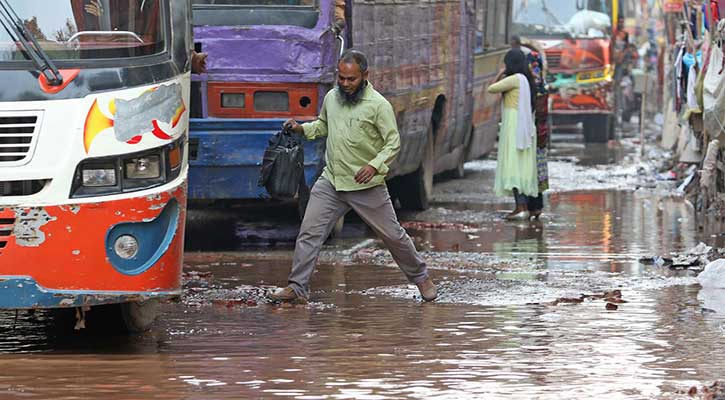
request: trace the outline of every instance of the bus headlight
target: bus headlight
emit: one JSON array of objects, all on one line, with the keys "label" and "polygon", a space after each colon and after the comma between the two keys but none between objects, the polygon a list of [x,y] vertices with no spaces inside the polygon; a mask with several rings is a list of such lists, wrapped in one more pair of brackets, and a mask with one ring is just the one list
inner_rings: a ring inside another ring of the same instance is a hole
[{"label": "bus headlight", "polygon": [[124,160],[125,168],[125,177],[128,179],[153,179],[161,176],[161,159],[159,155],[148,155],[150,156],[137,157]]},{"label": "bus headlight", "polygon": [[182,164],[186,147],[186,133],[178,139],[163,146],[131,154],[116,156],[93,158],[84,160],[77,166],[71,189],[70,198],[76,198],[89,197],[125,193],[148,189],[163,185],[176,179],[182,172]]},{"label": "bus headlight", "polygon": [[139,248],[137,239],[130,235],[122,235],[115,240],[113,247],[114,251],[117,255],[123,259],[127,260],[135,257],[138,253]]},{"label": "bus headlight", "polygon": [[88,187],[101,187],[116,186],[117,182],[116,171],[114,165],[109,165],[107,166],[89,166],[86,168],[82,169],[82,185]]}]

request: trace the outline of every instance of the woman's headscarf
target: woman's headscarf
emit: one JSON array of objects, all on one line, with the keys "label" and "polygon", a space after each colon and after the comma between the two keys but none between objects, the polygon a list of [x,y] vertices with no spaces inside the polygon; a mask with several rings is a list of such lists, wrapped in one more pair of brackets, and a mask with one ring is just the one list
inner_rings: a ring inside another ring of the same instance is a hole
[{"label": "woman's headscarf", "polygon": [[524,75],[529,83],[530,88],[532,109],[535,108],[535,104],[536,88],[534,79],[529,67],[528,59],[525,53],[519,49],[510,49],[504,57],[505,71],[505,75],[510,76],[518,73]]}]

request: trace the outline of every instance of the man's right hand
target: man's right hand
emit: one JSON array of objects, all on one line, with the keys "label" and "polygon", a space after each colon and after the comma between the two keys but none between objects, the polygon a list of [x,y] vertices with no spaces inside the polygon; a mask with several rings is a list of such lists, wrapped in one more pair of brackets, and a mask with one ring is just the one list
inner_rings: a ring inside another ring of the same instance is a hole
[{"label": "man's right hand", "polygon": [[294,132],[298,134],[304,134],[304,130],[302,126],[293,119],[289,119],[284,123],[283,128],[286,130]]}]

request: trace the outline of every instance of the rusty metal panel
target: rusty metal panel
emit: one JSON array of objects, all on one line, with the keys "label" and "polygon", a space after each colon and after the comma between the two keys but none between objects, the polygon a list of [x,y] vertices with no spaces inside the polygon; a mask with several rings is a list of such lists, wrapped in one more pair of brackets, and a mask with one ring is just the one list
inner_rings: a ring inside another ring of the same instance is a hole
[{"label": "rusty metal panel", "polygon": [[465,1],[457,0],[427,1],[399,1],[391,0],[377,1],[362,0],[353,2],[353,41],[358,49],[369,55],[371,68],[371,83],[392,103],[397,115],[402,138],[401,154],[391,170],[394,176],[414,171],[420,164],[436,99],[440,96],[445,98],[444,118],[435,137],[436,157],[440,158],[456,147],[462,145],[470,120],[471,100],[467,98],[472,74],[471,45],[473,16]]}]

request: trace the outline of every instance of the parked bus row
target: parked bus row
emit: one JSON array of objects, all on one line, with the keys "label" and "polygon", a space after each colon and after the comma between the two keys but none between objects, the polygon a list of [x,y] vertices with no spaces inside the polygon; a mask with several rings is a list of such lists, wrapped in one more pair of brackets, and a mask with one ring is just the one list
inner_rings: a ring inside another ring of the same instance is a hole
[{"label": "parked bus row", "polygon": [[[259,199],[267,196],[265,190],[257,185],[261,158],[269,137],[278,130],[285,119],[307,120],[316,118],[323,97],[334,85],[337,60],[341,47],[358,49],[370,56],[371,82],[394,106],[401,137],[401,151],[388,176],[391,190],[405,208],[426,209],[431,198],[434,175],[448,171],[462,177],[464,161],[487,154],[494,146],[500,109],[498,98],[485,90],[497,74],[510,37],[511,1],[406,1],[402,2],[346,1],[344,11],[346,29],[338,34],[334,29],[336,1],[194,0],[194,39],[197,50],[208,54],[208,72],[194,79],[192,94],[190,198],[210,200],[229,199]],[[305,172],[308,185],[312,185],[322,170],[324,141],[307,143],[305,154]]]}]

